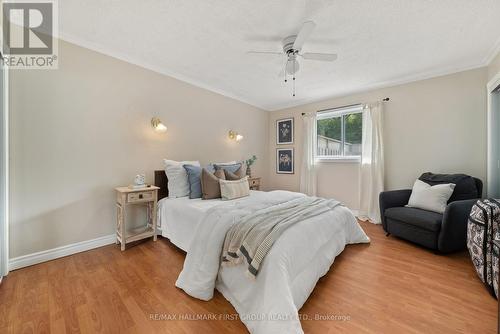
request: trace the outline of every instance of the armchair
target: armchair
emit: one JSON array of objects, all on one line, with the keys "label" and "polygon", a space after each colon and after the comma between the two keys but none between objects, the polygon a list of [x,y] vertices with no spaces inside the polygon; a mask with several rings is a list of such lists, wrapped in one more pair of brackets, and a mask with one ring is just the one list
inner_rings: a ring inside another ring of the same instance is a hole
[{"label": "armchair", "polygon": [[[426,177],[430,175],[436,180],[449,180],[455,178],[457,185],[443,214],[404,206],[408,203],[412,190],[410,189],[380,192],[379,201],[383,229],[387,232],[387,237],[391,234],[442,253],[448,253],[462,250],[466,248],[467,221],[472,207],[477,200],[481,198],[483,185],[481,180],[464,175],[440,175],[425,173],[419,178],[427,183]],[[436,184],[445,182],[437,181]]]}]

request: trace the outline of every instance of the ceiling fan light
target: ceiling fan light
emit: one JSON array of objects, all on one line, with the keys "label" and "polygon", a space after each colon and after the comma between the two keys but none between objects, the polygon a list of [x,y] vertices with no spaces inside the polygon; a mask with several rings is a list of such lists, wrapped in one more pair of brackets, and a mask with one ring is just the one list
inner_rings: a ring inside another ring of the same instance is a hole
[{"label": "ceiling fan light", "polygon": [[299,64],[297,60],[289,60],[286,65],[286,70],[287,74],[292,75],[298,72],[299,68]]}]

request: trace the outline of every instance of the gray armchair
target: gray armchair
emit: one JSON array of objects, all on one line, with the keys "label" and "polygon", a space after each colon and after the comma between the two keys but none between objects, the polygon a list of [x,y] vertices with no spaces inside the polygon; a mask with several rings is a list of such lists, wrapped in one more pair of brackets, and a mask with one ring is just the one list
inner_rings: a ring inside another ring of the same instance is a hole
[{"label": "gray armchair", "polygon": [[462,250],[466,248],[467,221],[472,207],[477,200],[481,198],[483,185],[480,179],[461,174],[440,174],[424,173],[419,179],[431,185],[442,183],[455,183],[456,187],[443,214],[404,206],[408,203],[412,189],[389,191],[380,193],[379,198],[380,210],[383,228],[387,233],[415,243],[442,253],[448,253]]}]

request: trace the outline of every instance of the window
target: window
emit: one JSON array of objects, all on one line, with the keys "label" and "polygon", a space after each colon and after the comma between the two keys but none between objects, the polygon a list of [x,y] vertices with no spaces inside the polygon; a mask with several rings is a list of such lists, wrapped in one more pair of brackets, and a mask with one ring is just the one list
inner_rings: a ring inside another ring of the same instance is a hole
[{"label": "window", "polygon": [[358,158],[361,154],[362,126],[362,105],[357,105],[346,107],[326,110],[317,113],[317,157],[320,159],[341,159]]}]

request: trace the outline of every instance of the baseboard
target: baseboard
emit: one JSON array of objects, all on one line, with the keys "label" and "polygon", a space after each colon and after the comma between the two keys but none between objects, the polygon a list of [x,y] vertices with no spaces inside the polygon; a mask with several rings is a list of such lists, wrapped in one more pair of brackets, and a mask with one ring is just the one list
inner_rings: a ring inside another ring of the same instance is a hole
[{"label": "baseboard", "polygon": [[106,236],[67,245],[47,250],[17,257],[9,260],[9,269],[10,271],[55,259],[81,252],[104,246],[115,243],[116,239],[116,234],[112,234]]}]

